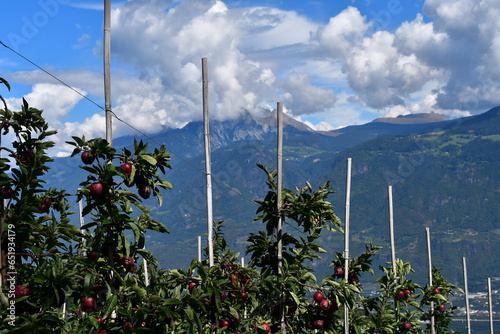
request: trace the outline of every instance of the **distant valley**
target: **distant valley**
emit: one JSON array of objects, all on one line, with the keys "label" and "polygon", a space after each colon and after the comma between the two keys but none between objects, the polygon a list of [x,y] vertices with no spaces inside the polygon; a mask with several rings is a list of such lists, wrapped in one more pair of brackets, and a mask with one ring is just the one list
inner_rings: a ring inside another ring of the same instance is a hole
[{"label": "distant valley", "polygon": [[[425,226],[431,229],[435,265],[441,268],[448,279],[462,285],[461,259],[464,255],[469,260],[470,280],[480,289],[487,277],[500,276],[500,270],[494,261],[500,242],[500,212],[497,208],[500,201],[500,106],[479,115],[451,121],[434,114],[425,114],[379,119],[369,123],[328,132],[317,132],[290,118],[285,118],[284,153],[284,187],[303,186],[306,180],[317,186],[330,179],[336,192],[331,199],[339,218],[344,219],[346,158],[351,157],[353,162],[351,208],[352,256],[361,252],[368,241],[384,247],[377,262],[382,263],[389,260],[389,247],[387,185],[393,185],[395,230],[397,238],[396,252],[399,258],[410,262],[417,271],[415,279],[424,284],[426,271]],[[253,200],[264,197],[267,191],[265,175],[255,164],[262,164],[274,170],[276,162],[276,129],[272,112],[256,117],[248,113],[236,120],[211,122],[212,168],[214,179],[214,219],[224,220],[226,238],[231,246],[244,254],[247,235],[261,228],[260,223],[252,221],[257,207]],[[170,130],[144,139],[152,146],[156,143],[165,144],[172,153],[172,169],[164,177],[173,184],[174,189],[165,193],[164,205],[158,208],[153,200],[148,202],[156,218],[166,223],[171,233],[167,235],[150,234],[147,247],[154,251],[162,267],[170,268],[185,267],[197,254],[197,237],[206,233],[205,183],[203,145],[203,123],[193,122],[180,129]],[[86,174],[77,167],[81,161],[75,158],[57,158],[46,178],[48,186],[75,191]],[[343,237],[336,233],[322,237],[322,244],[327,251],[322,262],[314,263],[319,278],[329,270],[328,265],[337,252],[343,252]],[[133,144],[132,136],[114,139],[116,149]]]}]

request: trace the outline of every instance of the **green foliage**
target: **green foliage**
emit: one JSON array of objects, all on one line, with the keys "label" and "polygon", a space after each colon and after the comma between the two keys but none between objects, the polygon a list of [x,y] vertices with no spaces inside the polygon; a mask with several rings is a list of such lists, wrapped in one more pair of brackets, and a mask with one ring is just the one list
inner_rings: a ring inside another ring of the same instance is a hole
[{"label": "green foliage", "polygon": [[[433,286],[421,287],[406,277],[413,271],[408,263],[398,260],[395,268],[381,267],[383,275],[375,281],[381,286],[376,296],[366,297],[363,292],[366,276],[374,274],[372,263],[380,248],[369,243],[362,255],[346,258],[340,252],[332,262],[333,272],[318,280],[313,269],[326,251],[318,244],[322,234],[342,231],[342,225],[327,197],[334,193],[328,181],[316,190],[307,182],[303,188],[283,189],[281,206],[278,202],[276,172],[260,166],[267,176],[268,194],[259,204],[256,220],[264,225],[263,231],[249,235],[247,253],[252,255],[247,267],[239,263],[239,254],[231,250],[224,237],[222,220],[214,222],[214,264],[193,260],[187,269],[160,269],[154,255],[145,248],[147,231],[168,232],[163,222],[155,221],[142,201],[152,195],[162,204],[161,189],[171,189],[171,184],[160,177],[170,168],[170,157],[164,146],[149,152],[147,143],[134,141],[133,149],[123,149],[120,154],[102,138],[74,137],[69,143],[75,147],[72,156],[80,155],[87,177],[81,183],[75,197],[84,204],[82,212],[88,223],[78,228],[70,224],[69,192],[53,188],[45,189],[41,177],[47,172],[51,160],[45,152],[54,144],[47,139],[51,134],[40,110],[31,108],[25,100],[20,112],[12,112],[5,107],[1,112],[3,134],[12,132],[16,138],[11,148],[1,147],[10,159],[0,159],[1,213],[0,220],[2,243],[2,276],[0,333],[218,333],[276,333],[285,330],[291,333],[344,333],[344,314],[349,314],[350,333],[410,333],[423,333],[420,322],[434,318],[437,333],[453,333],[448,330],[455,308],[449,301],[449,295],[461,291],[444,279],[439,270],[433,269]],[[282,246],[282,258],[278,253],[278,243]],[[343,270],[347,260],[350,270]],[[15,312],[8,310],[13,304]]]}]

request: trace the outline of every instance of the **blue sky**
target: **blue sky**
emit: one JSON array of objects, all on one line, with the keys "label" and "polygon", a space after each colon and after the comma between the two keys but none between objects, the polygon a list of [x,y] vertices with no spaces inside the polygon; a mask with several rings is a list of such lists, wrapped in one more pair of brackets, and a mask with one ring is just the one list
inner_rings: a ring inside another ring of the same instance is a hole
[{"label": "blue sky", "polygon": [[[368,122],[376,118],[414,113],[433,112],[452,118],[480,113],[500,104],[500,10],[496,0],[390,0],[386,1],[364,0],[293,1],[287,0],[131,0],[112,2],[112,87],[113,111],[122,119],[147,133],[154,133],[201,119],[201,57],[208,57],[211,118],[224,119],[237,117],[244,110],[273,109],[278,101],[282,101],[288,114],[321,130]],[[34,0],[3,3],[0,41],[50,72],[100,105],[104,105],[102,69],[103,0]],[[53,79],[7,48],[0,46],[0,76],[11,82],[12,92],[0,91],[14,111],[24,95],[32,106],[44,109],[49,122],[59,133],[54,154],[65,155],[69,149],[62,144],[73,134],[104,138],[104,114],[98,107]],[[114,136],[135,133],[128,126],[114,121]]]}]

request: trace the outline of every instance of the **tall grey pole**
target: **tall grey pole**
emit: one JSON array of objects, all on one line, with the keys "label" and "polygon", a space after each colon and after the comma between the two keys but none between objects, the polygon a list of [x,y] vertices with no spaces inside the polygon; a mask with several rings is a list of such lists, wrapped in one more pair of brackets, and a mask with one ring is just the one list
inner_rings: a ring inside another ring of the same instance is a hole
[{"label": "tall grey pole", "polygon": [[466,314],[466,318],[467,334],[471,334],[471,329],[470,310],[469,298],[468,285],[468,277],[467,270],[466,259],[467,258],[463,257],[463,268],[464,284],[465,300]]},{"label": "tall grey pole", "polygon": [[198,236],[198,261],[201,262],[202,260],[202,245],[201,236]]},{"label": "tall grey pole", "polygon": [[393,201],[392,190],[392,186],[388,186],[388,194],[389,214],[390,236],[390,240],[391,254],[393,270],[394,275],[396,275],[396,259],[395,248],[394,233],[394,229],[393,208]]},{"label": "tall grey pole", "polygon": [[[278,102],[277,105],[277,200],[278,222],[278,247],[277,251],[278,263],[278,275],[282,275],[282,233],[283,235],[282,226],[283,222],[282,209],[282,184],[283,174],[282,159],[283,137],[283,106],[281,102]],[[284,307],[281,307],[281,333],[284,334],[286,333],[285,313]]]},{"label": "tall grey pole", "polygon": [[[430,230],[427,226],[426,229],[427,250],[428,260],[428,271],[429,281],[429,285],[431,288],[433,284],[432,269],[432,256],[431,251],[430,234]],[[434,302],[430,302],[431,324],[431,333],[434,334],[436,333],[435,323],[434,308]]]},{"label": "tall grey pole", "polygon": [[278,260],[278,271],[281,275],[282,259],[282,239],[281,241],[282,233],[282,216],[281,212],[282,206],[282,184],[283,174],[282,159],[283,137],[283,107],[281,102],[278,102],[277,105],[277,200],[278,222],[278,248],[277,252]]},{"label": "tall grey pole", "polygon": [[[345,246],[344,255],[344,264],[345,280],[348,281],[349,275],[349,249],[350,219],[350,205],[351,183],[351,171],[352,159],[347,157],[346,174],[346,186],[345,209],[345,221],[344,242]],[[349,310],[347,306],[348,305],[344,305],[344,333],[349,334]]]},{"label": "tall grey pole", "polygon": [[203,107],[204,135],[206,178],[206,188],[207,210],[208,240],[209,264],[211,268],[214,264],[213,241],[213,217],[212,194],[211,160],[210,149],[209,120],[208,97],[208,77],[207,58],[202,58],[202,85]]},{"label": "tall grey pole", "polygon": [[490,334],[494,334],[493,318],[492,299],[491,279],[492,278],[487,278],[488,297],[489,313],[489,314]]},{"label": "tall grey pole", "polygon": [[110,0],[104,0],[104,42],[103,46],[104,56],[104,84],[105,106],[106,132],[106,139],[109,145],[112,146],[112,121],[111,90],[110,65],[110,49],[111,31],[110,27],[111,15],[111,7]]}]

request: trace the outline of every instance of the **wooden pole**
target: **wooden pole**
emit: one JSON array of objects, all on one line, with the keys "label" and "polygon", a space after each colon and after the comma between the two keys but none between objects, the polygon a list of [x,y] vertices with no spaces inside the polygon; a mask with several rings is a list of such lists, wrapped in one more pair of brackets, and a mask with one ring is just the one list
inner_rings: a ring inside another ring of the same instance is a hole
[{"label": "wooden pole", "polygon": [[389,215],[390,237],[391,256],[393,271],[393,272],[396,277],[396,259],[395,248],[394,233],[394,229],[393,208],[393,201],[392,190],[392,186],[388,186],[388,193]]},{"label": "wooden pole", "polygon": [[209,264],[211,268],[214,264],[213,239],[213,218],[212,195],[211,161],[210,150],[209,121],[208,96],[208,79],[207,58],[202,58],[202,85],[203,107],[204,134],[205,154],[206,180],[207,217],[208,233],[208,242]]},{"label": "wooden pole", "polygon": [[110,27],[111,15],[111,0],[104,0],[104,42],[103,46],[104,58],[104,84],[105,106],[106,132],[106,139],[109,145],[112,146],[112,120],[111,93],[110,58],[110,49],[111,31]]},{"label": "wooden pole", "polygon": [[201,262],[202,260],[202,243],[201,236],[198,236],[198,261]]},{"label": "wooden pole", "polygon": [[466,316],[466,320],[467,334],[471,334],[471,329],[470,310],[469,300],[468,283],[468,279],[467,270],[466,259],[467,258],[463,257],[463,266],[464,284],[465,300]]},{"label": "wooden pole", "polygon": [[[347,157],[346,176],[346,186],[345,209],[345,221],[344,242],[345,246],[344,253],[344,264],[345,280],[348,281],[349,276],[349,249],[350,219],[350,204],[351,182],[351,171],[352,159]],[[348,305],[344,305],[344,333],[349,334],[349,326],[350,328],[349,319],[349,310],[347,306]]]},{"label": "wooden pole", "polygon": [[[80,230],[82,234],[85,234],[85,230],[83,229],[82,228],[85,223],[83,213],[83,204],[81,200],[78,202],[79,212]],[[84,248],[86,245],[85,239],[83,237],[82,242]],[[77,189],[80,190],[80,189],[81,188]]]},{"label": "wooden pole", "polygon": [[[144,269],[145,285],[146,287],[149,286],[149,280],[148,265],[147,261],[143,256],[143,265]],[[145,250],[145,247],[144,248]]]},{"label": "wooden pole", "polygon": [[[428,260],[428,271],[429,281],[429,285],[431,288],[433,284],[432,269],[432,257],[431,253],[430,236],[430,230],[427,226],[426,229],[427,250]],[[435,325],[434,306],[434,302],[430,302],[431,328],[431,334],[435,334]]]},{"label": "wooden pole", "polygon": [[489,314],[490,332],[490,334],[494,334],[493,318],[492,299],[491,280],[491,278],[487,278],[488,296]]},{"label": "wooden pole", "polygon": [[[277,105],[277,201],[278,223],[277,229],[278,237],[277,235],[278,241],[277,257],[278,259],[278,275],[282,275],[282,233],[283,235],[282,226],[283,222],[282,209],[282,184],[283,174],[282,159],[283,137],[283,106],[281,102],[278,102]],[[285,311],[284,307],[281,307],[281,333],[286,334]]]}]

